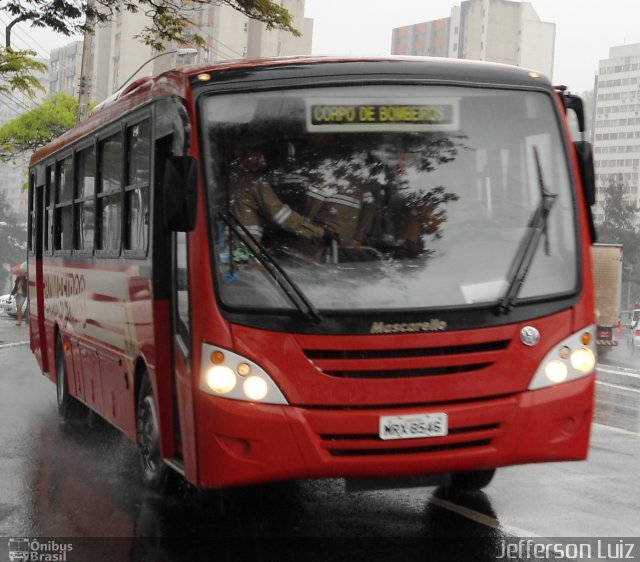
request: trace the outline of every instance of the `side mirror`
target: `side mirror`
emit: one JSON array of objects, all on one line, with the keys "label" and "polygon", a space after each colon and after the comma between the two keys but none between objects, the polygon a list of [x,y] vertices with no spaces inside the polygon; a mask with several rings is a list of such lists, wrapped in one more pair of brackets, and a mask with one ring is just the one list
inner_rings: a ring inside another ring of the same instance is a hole
[{"label": "side mirror", "polygon": [[579,167],[585,199],[588,206],[592,206],[596,200],[594,165],[592,149],[591,144],[586,141],[575,141],[574,144],[578,157],[579,163]]},{"label": "side mirror", "polygon": [[563,99],[566,109],[574,110],[578,123],[578,129],[582,134],[585,130],[585,122],[584,107],[583,100],[579,96],[567,93],[563,93]]},{"label": "side mirror", "polygon": [[197,206],[197,162],[195,158],[188,156],[170,156],[164,166],[163,190],[164,224],[170,230],[180,232],[188,232],[193,230],[195,226]]},{"label": "side mirror", "polygon": [[586,209],[589,220],[589,227],[591,242],[595,243],[597,239],[597,235],[593,218],[591,207],[596,201],[595,179],[593,155],[591,144],[586,141],[575,141],[574,144],[578,159],[579,169],[585,202]]}]

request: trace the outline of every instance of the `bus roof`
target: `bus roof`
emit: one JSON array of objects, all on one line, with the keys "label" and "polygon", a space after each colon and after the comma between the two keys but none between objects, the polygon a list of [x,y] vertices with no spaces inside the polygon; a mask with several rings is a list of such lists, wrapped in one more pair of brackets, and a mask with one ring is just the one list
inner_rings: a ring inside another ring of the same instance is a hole
[{"label": "bus roof", "polygon": [[[438,83],[453,83],[480,86],[497,86],[552,89],[548,80],[537,72],[505,64],[436,57],[389,56],[385,57],[347,57],[295,56],[244,60],[233,60],[207,65],[192,65],[170,70],[159,75],[140,78],[118,91],[98,105],[87,119],[33,154],[31,161],[33,165],[72,142],[153,99],[164,97],[187,98],[191,82],[223,84],[221,83],[254,80],[302,79],[305,84],[310,80],[330,77],[339,81],[353,80],[360,76],[377,79],[413,79]],[[209,74],[210,80],[196,78]],[[296,75],[290,71],[295,67]]]}]

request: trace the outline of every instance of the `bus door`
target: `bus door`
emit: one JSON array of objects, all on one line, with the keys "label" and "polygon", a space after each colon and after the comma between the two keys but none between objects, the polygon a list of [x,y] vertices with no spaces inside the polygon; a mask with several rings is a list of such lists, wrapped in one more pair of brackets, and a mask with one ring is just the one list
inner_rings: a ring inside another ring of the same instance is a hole
[{"label": "bus door", "polygon": [[43,215],[45,211],[45,197],[48,186],[42,181],[38,182],[36,170],[30,174],[30,227],[31,227],[29,244],[30,243],[32,259],[29,267],[36,269],[29,272],[28,304],[31,348],[43,372],[49,372],[47,356],[43,351],[47,349],[46,335],[44,323],[45,319],[45,303],[43,295],[37,293],[37,287],[43,287],[43,251],[44,247],[43,222]]},{"label": "bus door", "polygon": [[[191,396],[193,391],[191,372],[191,333],[190,310],[189,275],[187,251],[187,232],[174,232],[172,239],[172,263],[173,281],[172,285],[173,349],[175,385],[176,390],[174,404],[180,417],[179,422],[180,427],[190,427],[192,422],[189,418],[193,417]],[[195,451],[195,442],[191,442],[194,436],[189,436],[182,432],[182,440],[179,446],[179,456],[184,456],[186,446],[193,454]],[[195,458],[191,454],[189,458]]]},{"label": "bus door", "polygon": [[[174,416],[161,415],[159,422],[164,446],[163,455],[175,468],[183,470],[188,480],[195,482],[197,478],[195,462],[186,462],[196,458],[193,397],[194,385],[191,372],[192,332],[190,306],[187,229],[175,227],[166,217],[170,214],[165,207],[172,208],[176,203],[173,196],[182,192],[176,190],[180,181],[179,175],[167,174],[167,163],[172,157],[182,155],[185,149],[185,133],[188,121],[184,107],[179,103],[172,100],[160,100],[155,109],[154,182],[158,191],[162,193],[162,205],[154,205],[154,221],[163,227],[154,229],[154,277],[157,288],[156,294],[168,296],[169,306],[170,346],[158,352],[167,358],[171,369],[170,387],[162,377],[156,379],[159,393],[160,411],[171,400]],[[166,438],[170,431],[173,439]]]}]

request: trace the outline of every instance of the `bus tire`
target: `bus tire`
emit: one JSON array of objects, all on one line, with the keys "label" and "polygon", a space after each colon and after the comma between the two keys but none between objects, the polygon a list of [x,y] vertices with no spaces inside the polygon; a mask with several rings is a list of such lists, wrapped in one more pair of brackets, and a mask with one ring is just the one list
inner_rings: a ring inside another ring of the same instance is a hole
[{"label": "bus tire", "polygon": [[452,473],[450,486],[455,489],[468,490],[479,490],[489,485],[495,475],[496,469],[488,469],[486,470],[482,470],[463,472]]},{"label": "bus tire", "polygon": [[161,494],[167,493],[172,487],[177,475],[162,459],[160,443],[160,432],[156,406],[150,381],[148,375],[144,374],[142,378],[137,406],[136,419],[137,442],[140,454],[143,482],[148,488]]},{"label": "bus tire", "polygon": [[70,394],[68,380],[66,364],[64,354],[64,349],[61,336],[59,334],[56,341],[56,389],[57,405],[59,414],[65,421],[79,418],[88,412],[82,403]]}]

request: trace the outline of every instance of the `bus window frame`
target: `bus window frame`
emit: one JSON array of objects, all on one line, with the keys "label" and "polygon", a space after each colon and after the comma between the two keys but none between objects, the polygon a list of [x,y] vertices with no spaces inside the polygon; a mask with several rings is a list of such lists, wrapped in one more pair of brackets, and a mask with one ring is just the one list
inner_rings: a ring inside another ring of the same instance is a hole
[{"label": "bus window frame", "polygon": [[[143,259],[149,254],[151,231],[151,215],[152,211],[151,200],[151,180],[153,164],[153,152],[152,148],[154,144],[153,121],[150,109],[145,107],[144,110],[122,118],[123,144],[123,179],[121,188],[122,192],[122,213],[121,254],[128,259]],[[129,183],[130,171],[129,167],[131,154],[129,132],[135,127],[146,122],[148,127],[148,149],[147,153],[148,163],[148,173],[146,182]],[[128,220],[130,208],[127,195],[136,191],[144,191],[146,189],[147,218],[146,223],[146,237],[144,248],[139,247],[132,249],[127,248],[127,238],[130,232],[131,225]]]},{"label": "bus window frame", "polygon": [[[73,146],[57,155],[53,163],[54,177],[54,182],[53,186],[54,192],[53,213],[52,224],[53,224],[51,249],[54,254],[59,255],[71,255],[73,248],[74,227],[73,204],[75,196],[75,177],[74,168],[75,164],[74,151]],[[71,197],[66,201],[61,202],[60,199],[62,188],[60,180],[61,175],[60,171],[63,167],[66,159],[71,159],[72,181],[72,190]],[[64,248],[62,244],[63,224],[60,224],[63,211],[69,206],[71,213],[70,229],[71,231],[71,242],[68,248]]]},{"label": "bus window frame", "polygon": [[[73,218],[74,230],[73,251],[74,254],[89,256],[93,254],[95,247],[96,225],[95,211],[96,207],[96,199],[97,157],[97,145],[95,137],[89,142],[81,142],[74,146],[74,175],[75,181],[73,207]],[[81,179],[79,175],[80,153],[91,148],[94,150],[94,189],[91,197],[84,196],[80,197],[80,183]],[[78,247],[79,243],[81,224],[79,224],[79,210],[81,205],[93,199],[94,209],[94,224],[93,228],[94,236],[90,249]]]},{"label": "bus window frame", "polygon": [[55,216],[55,160],[51,160],[44,163],[45,173],[44,207],[43,228],[43,255],[53,256],[53,239]]},{"label": "bus window frame", "polygon": [[[96,175],[95,206],[96,222],[94,236],[94,252],[96,256],[107,258],[117,258],[121,255],[123,244],[123,188],[124,166],[125,168],[123,147],[124,143],[124,131],[126,119],[122,118],[113,125],[102,130],[94,137],[96,144]],[[116,135],[120,136],[120,160],[119,189],[107,192],[102,192],[103,170],[103,155],[102,148],[103,144]],[[120,211],[119,226],[119,240],[117,249],[105,249],[101,247],[103,242],[103,224],[101,203],[105,199],[119,195],[119,207]]]}]

